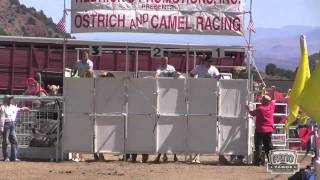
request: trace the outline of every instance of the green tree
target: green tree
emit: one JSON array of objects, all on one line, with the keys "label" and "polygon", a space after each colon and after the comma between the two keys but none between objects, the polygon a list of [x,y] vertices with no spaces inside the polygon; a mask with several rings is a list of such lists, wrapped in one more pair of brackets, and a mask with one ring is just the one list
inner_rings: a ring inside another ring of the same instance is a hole
[{"label": "green tree", "polygon": [[268,63],[265,69],[266,74],[269,75],[274,76],[276,74],[277,68],[275,64],[270,63],[269,65]]}]

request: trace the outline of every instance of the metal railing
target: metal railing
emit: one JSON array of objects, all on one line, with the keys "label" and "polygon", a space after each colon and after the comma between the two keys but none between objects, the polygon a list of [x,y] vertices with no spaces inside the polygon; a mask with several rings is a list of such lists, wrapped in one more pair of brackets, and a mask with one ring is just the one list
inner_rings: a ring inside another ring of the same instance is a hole
[{"label": "metal railing", "polygon": [[[11,103],[20,107],[29,107],[31,111],[22,111],[18,112],[16,119],[16,132],[18,144],[19,148],[26,148],[33,147],[37,148],[44,147],[56,148],[56,153],[59,154],[61,131],[61,125],[63,114],[63,98],[58,96],[53,97],[53,96],[38,97],[36,96],[15,96]],[[0,100],[3,101],[3,96],[0,96]]]}]

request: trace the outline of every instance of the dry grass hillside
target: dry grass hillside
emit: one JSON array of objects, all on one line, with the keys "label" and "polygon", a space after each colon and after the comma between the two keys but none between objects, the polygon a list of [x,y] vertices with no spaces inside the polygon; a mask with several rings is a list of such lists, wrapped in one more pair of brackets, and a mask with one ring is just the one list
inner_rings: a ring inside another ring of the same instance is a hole
[{"label": "dry grass hillside", "polygon": [[52,19],[47,17],[42,11],[37,11],[33,8],[27,8],[24,4],[20,4],[19,0],[0,0],[0,35],[17,36],[41,37],[63,37],[63,35],[56,29],[56,25],[53,23]]}]

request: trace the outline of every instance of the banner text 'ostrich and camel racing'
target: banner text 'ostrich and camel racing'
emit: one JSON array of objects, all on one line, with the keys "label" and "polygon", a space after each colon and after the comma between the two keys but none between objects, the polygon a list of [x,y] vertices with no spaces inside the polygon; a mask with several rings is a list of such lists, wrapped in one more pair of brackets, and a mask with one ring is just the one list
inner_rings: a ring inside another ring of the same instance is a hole
[{"label": "banner text 'ostrich and camel racing'", "polygon": [[71,10],[72,14],[72,33],[99,32],[133,32],[166,33],[204,34],[219,35],[228,35],[241,36],[243,32],[244,0],[72,0],[72,6]]}]

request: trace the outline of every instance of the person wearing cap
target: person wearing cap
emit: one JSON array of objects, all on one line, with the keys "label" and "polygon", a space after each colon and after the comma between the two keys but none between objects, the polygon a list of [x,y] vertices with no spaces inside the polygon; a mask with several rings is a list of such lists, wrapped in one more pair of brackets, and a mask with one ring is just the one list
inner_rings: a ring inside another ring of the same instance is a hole
[{"label": "person wearing cap", "polygon": [[165,56],[161,58],[161,64],[156,71],[155,77],[157,78],[160,77],[174,77],[174,76],[176,72],[175,67],[169,64],[168,63],[168,58],[169,57]]},{"label": "person wearing cap", "polygon": [[[11,101],[14,97],[10,95],[5,95],[3,99],[3,103],[0,107],[0,130],[2,134],[3,139],[2,144],[2,148],[4,161],[19,161],[17,158],[17,151],[18,147],[16,134],[15,129],[15,124],[17,113],[21,110],[31,110],[27,107],[24,107],[20,108],[12,104],[11,105]],[[9,141],[11,145],[11,156],[9,160],[9,158],[7,150],[8,142]]]},{"label": "person wearing cap", "polygon": [[74,68],[72,73],[72,77],[76,75],[77,71],[78,72],[78,76],[82,78],[82,77],[86,77],[86,74],[91,72],[93,72],[93,62],[89,59],[89,55],[87,51],[83,51],[81,55],[81,60],[78,60]]},{"label": "person wearing cap", "polygon": [[219,70],[214,66],[212,65],[213,59],[212,60],[211,56],[207,56],[201,61],[203,62],[199,65],[196,65],[194,69],[190,72],[191,77],[200,78],[219,78],[220,76]]},{"label": "person wearing cap", "polygon": [[249,114],[256,117],[256,126],[254,138],[255,142],[255,150],[254,165],[258,166],[263,164],[264,157],[261,157],[262,145],[263,144],[265,152],[267,156],[269,163],[269,151],[273,149],[272,140],[272,133],[274,129],[274,117],[275,105],[275,101],[271,99],[268,95],[264,95],[261,101],[261,105],[254,110],[250,111],[250,109],[248,105],[246,107],[249,112]]}]

